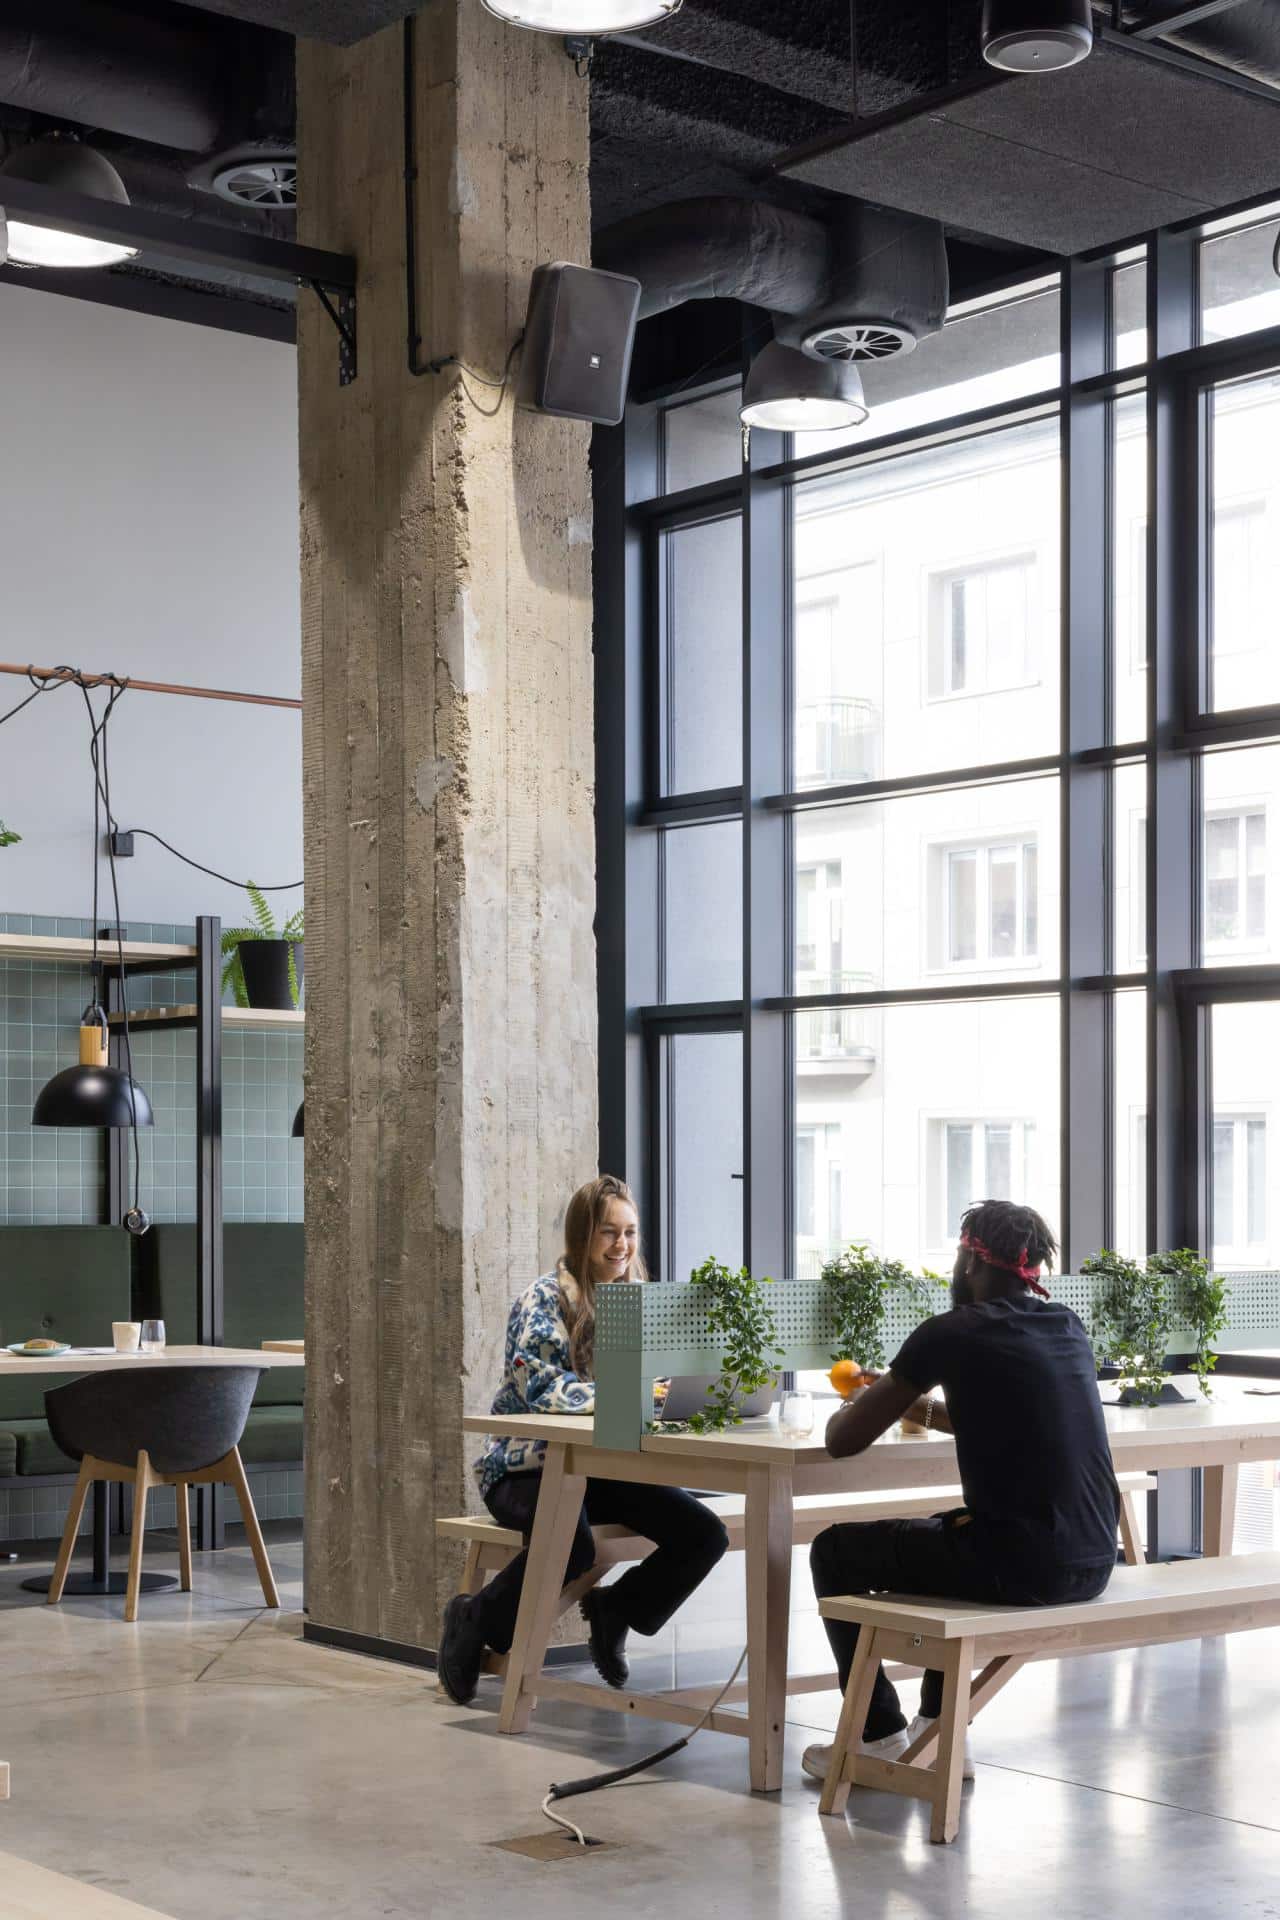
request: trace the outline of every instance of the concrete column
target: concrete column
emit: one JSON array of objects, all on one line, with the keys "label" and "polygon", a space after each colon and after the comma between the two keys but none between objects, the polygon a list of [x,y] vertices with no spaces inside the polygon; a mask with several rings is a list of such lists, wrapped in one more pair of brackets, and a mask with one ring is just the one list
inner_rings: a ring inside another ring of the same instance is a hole
[{"label": "concrete column", "polygon": [[[434,1520],[475,1503],[461,1414],[484,1408],[498,1375],[507,1309],[514,1292],[554,1262],[565,1195],[595,1170],[597,1149],[589,473],[587,428],[529,415],[455,367],[418,379],[407,370],[400,27],[345,48],[299,42],[300,239],[358,256],[358,380],[340,389],[332,324],[309,293],[299,295],[307,981],[307,1597],[310,1625],[429,1648],[458,1563],[435,1549]],[[530,270],[541,260],[589,260],[587,91],[556,39],[502,27],[474,0],[434,0],[417,25],[419,295],[424,357],[451,354],[486,375],[498,375],[523,322]]]}]

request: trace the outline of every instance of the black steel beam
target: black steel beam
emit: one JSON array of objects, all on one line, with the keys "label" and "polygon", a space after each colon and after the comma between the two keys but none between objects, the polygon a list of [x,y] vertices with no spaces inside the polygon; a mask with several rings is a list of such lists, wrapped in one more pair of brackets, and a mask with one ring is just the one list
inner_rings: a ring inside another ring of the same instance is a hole
[{"label": "black steel beam", "polygon": [[182,262],[235,269],[266,280],[292,283],[317,281],[328,288],[354,292],[357,283],[355,258],[260,235],[74,193],[5,175],[0,178],[0,203],[11,217],[19,213],[34,223]]},{"label": "black steel beam", "polygon": [[[196,1051],[196,1149],[197,1344],[221,1346],[224,1342],[223,1301],[221,923],[217,915],[197,918],[196,994],[197,998]],[[224,1523],[218,1486],[197,1489],[197,1538],[202,1551],[223,1546]]]},{"label": "black steel beam", "polygon": [[1196,4],[1186,4],[1175,9],[1171,12],[1120,30],[1122,38],[1139,41],[1155,39],[1184,29],[1240,5],[1242,0],[1196,0]]}]

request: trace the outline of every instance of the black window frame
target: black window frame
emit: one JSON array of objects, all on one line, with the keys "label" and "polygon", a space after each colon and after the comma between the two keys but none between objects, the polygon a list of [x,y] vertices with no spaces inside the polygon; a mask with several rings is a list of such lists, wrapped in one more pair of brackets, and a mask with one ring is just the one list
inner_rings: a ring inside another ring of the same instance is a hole
[{"label": "black window frame", "polygon": [[[708,1018],[737,1021],[744,1035],[744,1258],[757,1272],[790,1273],[794,1250],[794,1013],[809,1008],[1057,996],[1061,1039],[1061,1234],[1065,1267],[1115,1239],[1115,996],[1137,986],[1147,991],[1147,1236],[1150,1247],[1196,1244],[1207,1230],[1204,1114],[1208,1093],[1203,1007],[1218,998],[1280,998],[1280,966],[1201,967],[1202,753],[1280,736],[1280,703],[1216,714],[1207,711],[1207,397],[1216,383],[1280,367],[1280,327],[1208,345],[1199,342],[1198,259],[1204,220],[1194,220],[1062,262],[1060,384],[1050,389],[866,441],[843,452],[803,455],[780,436],[753,432],[741,474],[668,496],[657,490],[665,392],[633,404],[622,427],[597,434],[597,658],[601,922],[611,923],[601,975],[601,1164],[631,1175],[643,1191],[646,1230],[660,1234],[652,1065],[636,1036],[694,1029]],[[1057,751],[1024,760],[825,788],[794,788],[790,489],[807,479],[1052,415],[1058,416],[1062,459],[1061,731]],[[1060,782],[1061,953],[1057,978],[804,996],[794,993],[791,867],[794,821],[800,811],[1052,773]],[[740,510],[743,530],[743,788],[662,796],[654,772],[655,545],[661,529]],[[664,828],[730,818],[743,820],[743,1001],[663,1006],[651,950],[663,938],[659,849]],[[1145,395],[1147,477],[1147,725],[1142,739],[1114,739],[1114,402]],[[1112,885],[1116,771],[1138,763],[1146,769],[1146,962],[1139,971],[1120,967]],[[1119,369],[1114,364],[1114,272],[1145,249],[1148,357]],[[712,380],[680,389],[680,402],[726,388],[723,363]]]}]

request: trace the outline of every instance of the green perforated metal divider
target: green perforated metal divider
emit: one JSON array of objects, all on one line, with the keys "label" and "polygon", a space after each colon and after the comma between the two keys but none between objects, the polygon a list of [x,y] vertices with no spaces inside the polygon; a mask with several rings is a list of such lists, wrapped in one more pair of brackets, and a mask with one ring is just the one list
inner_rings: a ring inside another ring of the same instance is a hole
[{"label": "green perforated metal divider", "polygon": [[[721,1344],[709,1331],[707,1301],[700,1288],[686,1285],[623,1285],[603,1287],[597,1296],[595,1436],[600,1445],[635,1450],[652,1413],[652,1381],[661,1375],[716,1372],[720,1366]],[[829,1292],[822,1280],[790,1280],[770,1285],[767,1297],[775,1318],[784,1369],[826,1368],[830,1363],[838,1331]],[[1280,1272],[1229,1273],[1228,1321],[1216,1347],[1222,1352],[1280,1346]],[[1073,1309],[1090,1331],[1101,1282],[1089,1276],[1053,1276],[1050,1294]],[[890,1356],[925,1315],[911,1297],[893,1298],[886,1319],[884,1344]],[[1176,1296],[1170,1351],[1186,1350],[1192,1345],[1185,1316],[1177,1311]],[[939,1285],[937,1311],[949,1305],[947,1292]]]}]

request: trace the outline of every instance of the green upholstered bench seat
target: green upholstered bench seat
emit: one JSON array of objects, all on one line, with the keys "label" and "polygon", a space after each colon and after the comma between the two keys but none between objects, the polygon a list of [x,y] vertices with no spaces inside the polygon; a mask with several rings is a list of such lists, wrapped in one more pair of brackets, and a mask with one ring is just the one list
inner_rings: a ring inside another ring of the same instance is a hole
[{"label": "green upholstered bench seat", "polygon": [[29,1418],[8,1421],[8,1430],[2,1438],[11,1440],[16,1452],[16,1466],[8,1470],[22,1476],[76,1474],[78,1465],[54,1444],[46,1419]]},{"label": "green upholstered bench seat", "polygon": [[303,1452],[303,1407],[290,1405],[252,1406],[240,1445],[241,1457],[248,1466],[266,1463],[285,1463],[301,1461]]},{"label": "green upholstered bench seat", "polygon": [[[0,1431],[0,1477],[75,1474],[78,1465],[61,1452],[52,1439],[47,1422],[42,1419],[9,1420],[6,1431]],[[299,1461],[302,1457],[303,1433],[303,1407],[277,1405],[251,1409],[239,1449],[246,1465]]]}]

